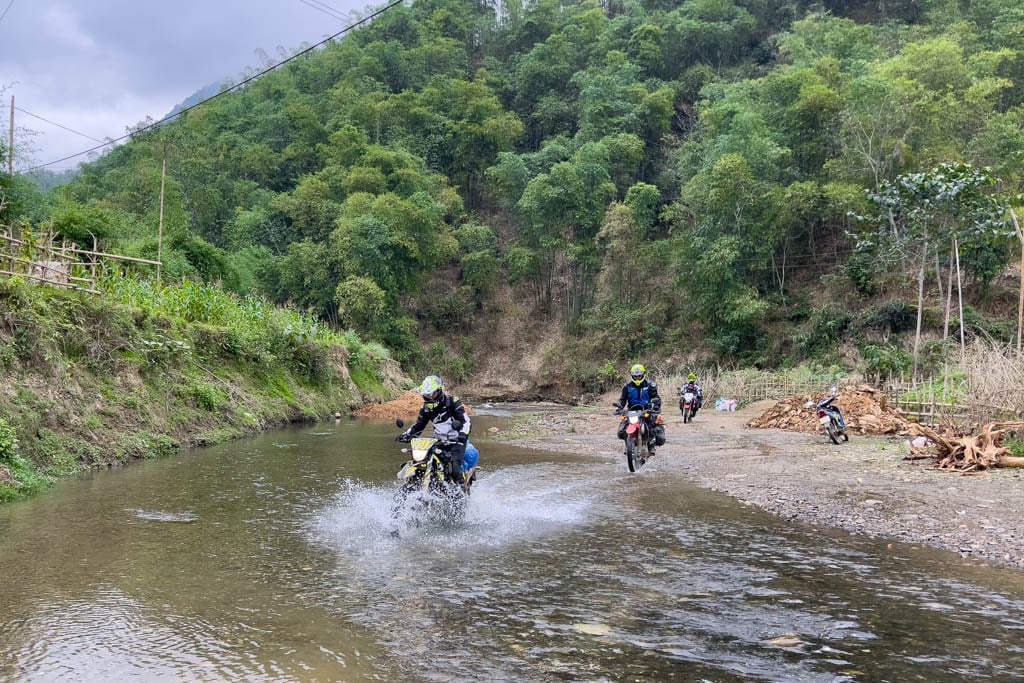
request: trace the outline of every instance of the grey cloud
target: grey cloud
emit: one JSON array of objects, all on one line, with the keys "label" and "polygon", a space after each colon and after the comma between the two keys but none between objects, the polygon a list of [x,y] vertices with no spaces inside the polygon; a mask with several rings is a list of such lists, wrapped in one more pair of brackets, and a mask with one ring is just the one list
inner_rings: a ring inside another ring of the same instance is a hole
[{"label": "grey cloud", "polygon": [[[237,79],[248,69],[262,64],[257,49],[277,59],[279,47],[289,54],[300,45],[316,43],[346,25],[298,0],[179,0],[172,2],[117,0],[17,0],[0,25],[0,85],[11,86],[17,106],[94,137],[119,137],[127,127],[148,116],[160,118],[179,102],[207,84]],[[32,119],[15,124],[40,132],[35,138],[37,164],[90,147],[90,141]],[[366,11],[367,6],[358,0],[323,0],[343,14]]]}]

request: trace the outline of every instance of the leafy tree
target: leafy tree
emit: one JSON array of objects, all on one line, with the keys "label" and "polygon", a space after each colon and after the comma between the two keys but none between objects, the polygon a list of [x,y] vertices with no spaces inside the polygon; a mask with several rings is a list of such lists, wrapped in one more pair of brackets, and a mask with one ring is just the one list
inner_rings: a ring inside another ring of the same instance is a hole
[{"label": "leafy tree", "polygon": [[[858,245],[859,249],[872,249],[879,262],[918,260],[918,317],[914,348],[914,371],[916,375],[922,319],[925,273],[931,248],[952,250],[955,262],[959,265],[959,248],[962,243],[974,246],[979,275],[983,278],[1003,267],[1010,250],[993,249],[999,235],[1010,235],[1006,215],[1005,200],[990,191],[998,184],[989,170],[962,163],[941,164],[925,172],[904,174],[892,182],[884,181],[877,193],[869,192],[869,197],[879,210],[873,221],[878,227],[876,231],[861,235]],[[952,272],[947,292],[952,292]],[[961,316],[961,340],[963,340],[963,321]],[[949,318],[949,308],[947,304],[947,323]]]},{"label": "leafy tree", "polygon": [[345,326],[376,337],[381,333],[388,305],[386,292],[378,286],[376,282],[366,277],[358,276],[350,276],[339,283],[335,291],[335,301],[337,308],[339,321]]}]

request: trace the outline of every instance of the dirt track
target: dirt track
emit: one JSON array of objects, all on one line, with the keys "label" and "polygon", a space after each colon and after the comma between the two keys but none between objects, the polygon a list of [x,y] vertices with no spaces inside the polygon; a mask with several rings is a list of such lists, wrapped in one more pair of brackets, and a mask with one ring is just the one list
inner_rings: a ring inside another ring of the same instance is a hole
[{"label": "dirt track", "polygon": [[[669,458],[693,481],[706,488],[720,491],[784,517],[907,542],[925,544],[957,552],[961,555],[1024,568],[1024,472],[1019,469],[997,469],[970,477],[936,470],[930,461],[906,461],[903,438],[886,439],[852,435],[849,443],[834,446],[821,434],[804,434],[746,427],[747,421],[774,404],[770,400],[730,413],[702,410],[693,423],[684,425],[677,409],[666,410],[668,442],[655,456]],[[528,427],[519,424],[508,436],[513,444],[556,451],[620,453],[611,407],[546,414]],[[539,436],[532,430],[544,429],[546,436]]]}]

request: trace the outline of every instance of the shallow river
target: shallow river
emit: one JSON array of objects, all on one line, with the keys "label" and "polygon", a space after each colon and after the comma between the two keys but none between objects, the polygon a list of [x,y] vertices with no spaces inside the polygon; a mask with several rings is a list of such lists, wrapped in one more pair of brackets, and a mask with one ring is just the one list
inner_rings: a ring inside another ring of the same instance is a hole
[{"label": "shallow river", "polygon": [[523,450],[487,440],[486,429],[504,418],[481,416],[473,421],[483,468],[474,489],[466,524],[455,529],[404,528],[397,538],[388,532],[394,473],[401,460],[392,425],[348,420],[290,429],[65,483],[33,500],[0,507],[0,681],[894,681],[1024,680],[1024,571],[973,566],[950,554],[791,525],[680,480],[667,456],[630,476],[622,459]]}]

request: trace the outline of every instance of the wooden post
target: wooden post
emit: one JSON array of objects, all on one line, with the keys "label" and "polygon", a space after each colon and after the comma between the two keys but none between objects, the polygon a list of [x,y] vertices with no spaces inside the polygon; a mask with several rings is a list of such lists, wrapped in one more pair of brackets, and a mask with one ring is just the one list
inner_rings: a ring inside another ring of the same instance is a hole
[{"label": "wooden post", "polygon": [[960,265],[958,240],[954,236],[954,248],[956,265],[959,313],[960,321],[961,358],[962,360],[965,352],[965,339],[963,313],[962,286],[962,281]]},{"label": "wooden post", "polygon": [[13,95],[11,96],[10,111],[9,146],[8,152],[9,160],[9,174],[13,179],[14,171],[14,105],[15,99]]},{"label": "wooden post", "polygon": [[157,286],[160,289],[161,281],[162,249],[162,233],[164,205],[164,198],[166,163],[166,147],[165,145],[162,163],[160,198],[158,233]]},{"label": "wooden post", "polygon": [[1014,224],[1017,235],[1021,243],[1021,261],[1020,284],[1018,315],[1017,338],[1017,348],[1018,356],[1022,356],[1022,328],[1024,328],[1024,231],[1021,227],[1016,215],[1011,207],[1010,214]]},{"label": "wooden post", "polygon": [[912,374],[916,380],[918,369],[919,348],[921,336],[923,315],[923,295],[928,245],[926,241],[923,247],[921,264],[918,276],[918,292],[917,307],[916,330],[913,348],[913,367]]},{"label": "wooden post", "polygon": [[[95,289],[96,287],[96,257],[91,257],[91,269],[90,267],[91,277],[90,288]],[[97,239],[95,235],[93,235],[93,250],[94,252],[98,250],[98,244]]]}]

